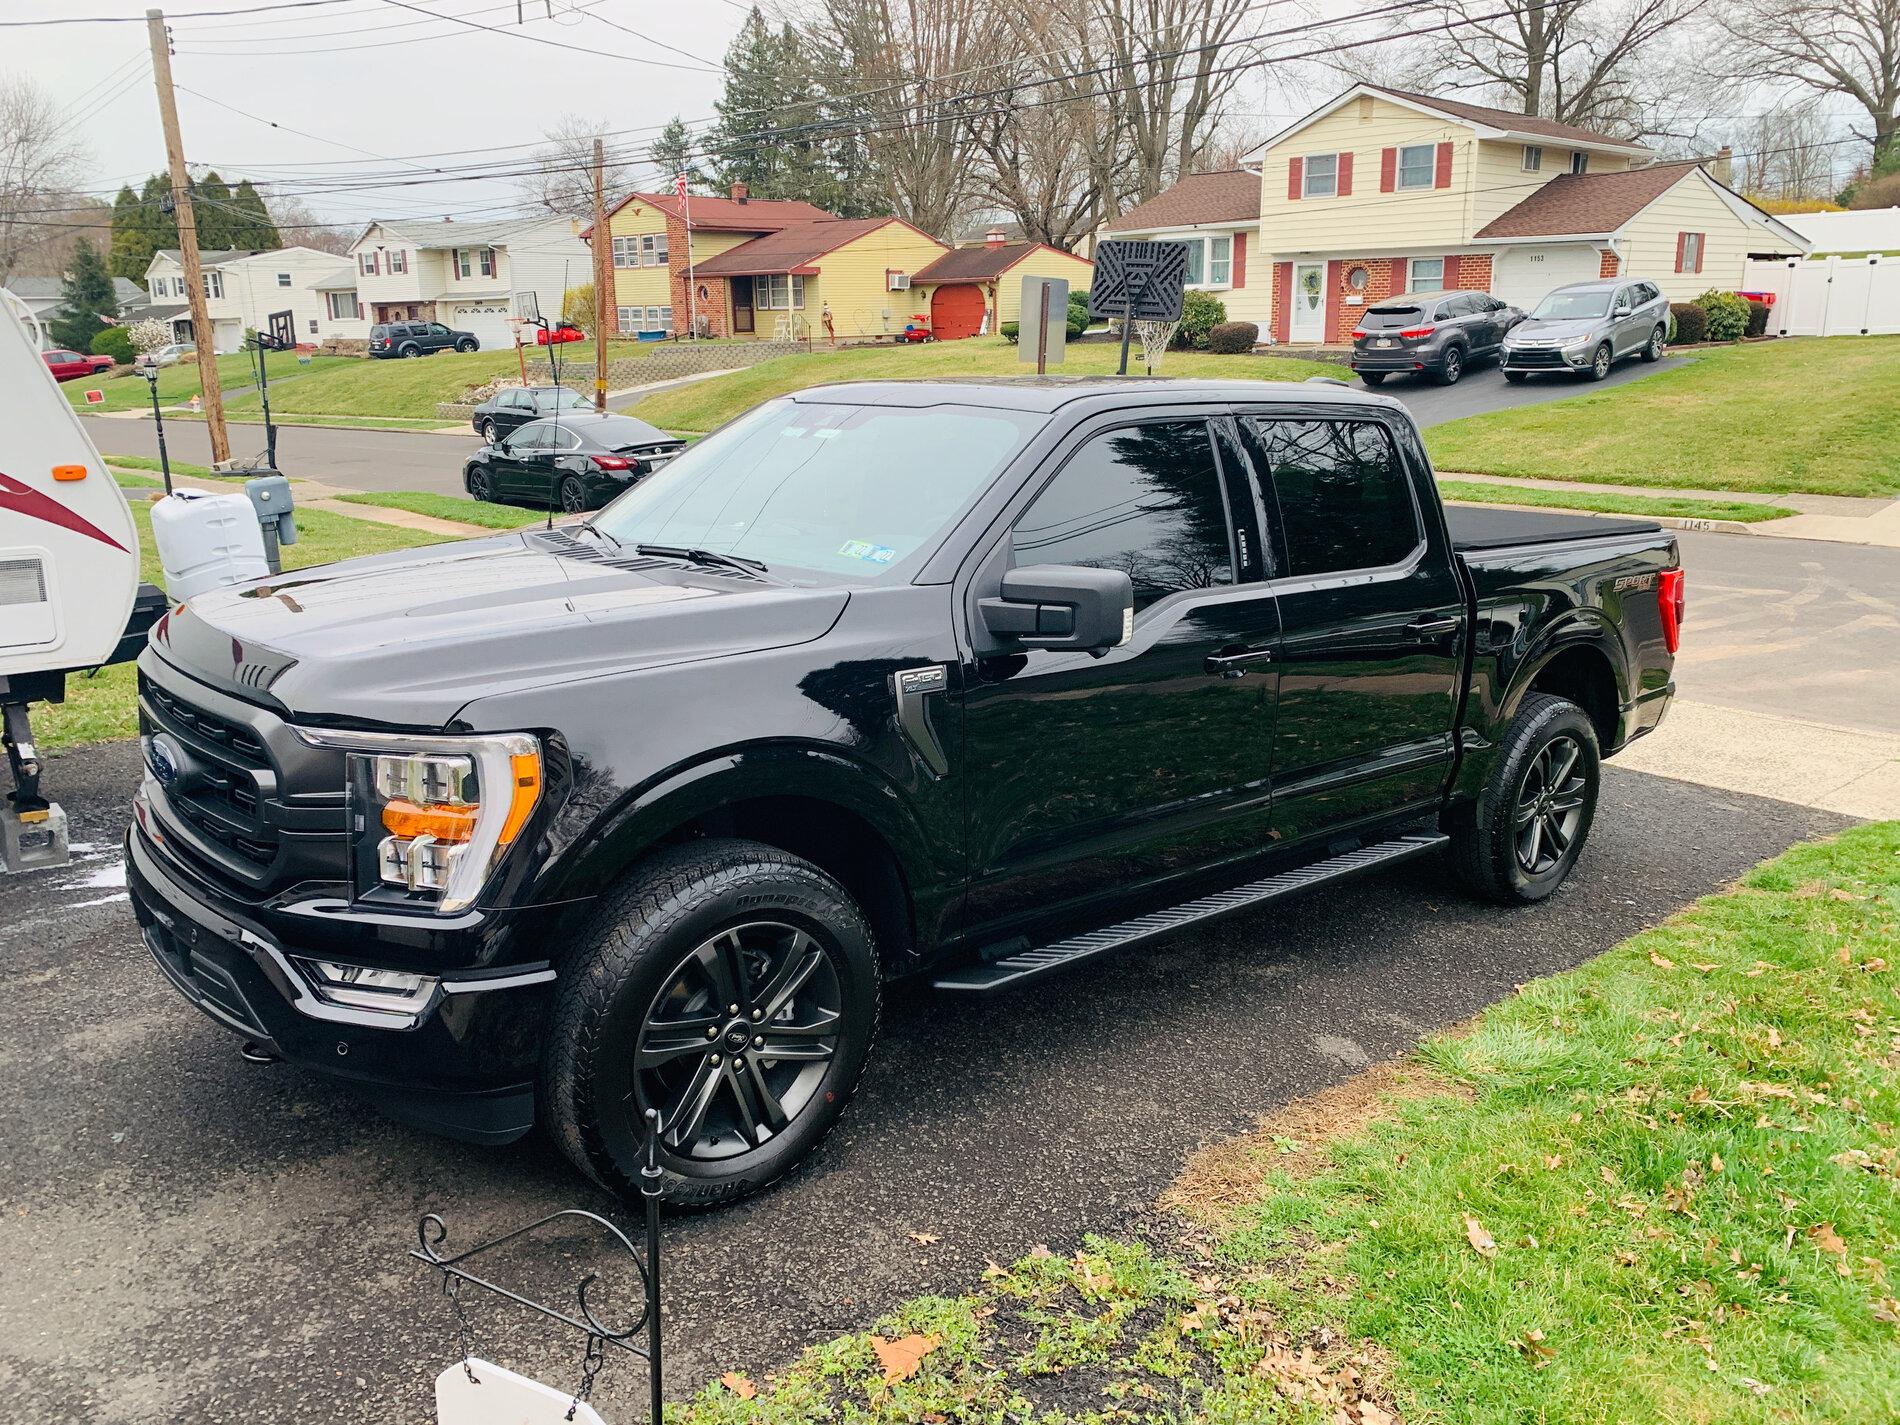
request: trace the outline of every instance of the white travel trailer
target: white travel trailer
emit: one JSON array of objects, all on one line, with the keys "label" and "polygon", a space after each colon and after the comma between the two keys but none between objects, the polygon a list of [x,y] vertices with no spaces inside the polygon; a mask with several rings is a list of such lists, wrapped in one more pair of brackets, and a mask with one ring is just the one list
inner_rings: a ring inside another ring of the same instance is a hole
[{"label": "white travel trailer", "polygon": [[138,533],[125,497],[40,354],[38,322],[12,295],[0,287],[0,388],[8,393],[6,421],[0,423],[0,728],[14,786],[0,806],[0,862],[10,871],[66,860],[64,817],[39,791],[42,763],[33,743],[27,715],[28,702],[63,700],[66,674],[135,657],[164,603],[160,590],[140,585]]}]

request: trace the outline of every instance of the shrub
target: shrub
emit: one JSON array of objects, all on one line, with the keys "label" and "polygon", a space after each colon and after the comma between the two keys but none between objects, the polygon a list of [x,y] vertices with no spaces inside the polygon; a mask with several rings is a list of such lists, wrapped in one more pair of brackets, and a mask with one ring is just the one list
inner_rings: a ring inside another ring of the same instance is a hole
[{"label": "shrub", "polygon": [[595,288],[593,283],[589,282],[568,288],[564,293],[560,315],[561,319],[587,330],[591,329],[595,320]]},{"label": "shrub", "polygon": [[1733,342],[1741,339],[1747,327],[1749,318],[1749,303],[1737,293],[1712,289],[1698,297],[1695,304],[1701,308],[1707,319],[1707,339],[1712,342]]},{"label": "shrub", "polygon": [[133,323],[126,328],[133,348],[138,353],[147,353],[172,342],[172,329],[169,324],[154,318],[148,318]]},{"label": "shrub", "polygon": [[1752,338],[1765,336],[1771,309],[1764,303],[1754,300],[1749,300],[1749,313],[1745,335]]},{"label": "shrub", "polygon": [[131,362],[134,355],[134,347],[130,332],[122,326],[109,326],[101,329],[88,346],[91,354],[111,356],[117,362],[122,364]]},{"label": "shrub", "polygon": [[1226,322],[1226,309],[1219,299],[1204,291],[1188,290],[1184,295],[1182,317],[1171,344],[1178,348],[1207,349],[1209,332],[1216,326]]},{"label": "shrub", "polygon": [[1694,345],[1705,341],[1708,336],[1708,321],[1703,309],[1695,303],[1674,303],[1670,309],[1675,330],[1670,340],[1683,345]]},{"label": "shrub", "polygon": [[1207,349],[1211,352],[1219,354],[1243,354],[1251,351],[1258,340],[1258,325],[1251,322],[1230,322],[1214,326],[1208,334]]},{"label": "shrub", "polygon": [[1020,326],[1018,322],[1008,321],[1000,324],[999,332],[1008,343],[1015,344],[1019,341]]},{"label": "shrub", "polygon": [[1086,291],[1071,291],[1068,301],[1067,320],[1067,335],[1071,338],[1079,337],[1085,332],[1089,324],[1088,304]]}]

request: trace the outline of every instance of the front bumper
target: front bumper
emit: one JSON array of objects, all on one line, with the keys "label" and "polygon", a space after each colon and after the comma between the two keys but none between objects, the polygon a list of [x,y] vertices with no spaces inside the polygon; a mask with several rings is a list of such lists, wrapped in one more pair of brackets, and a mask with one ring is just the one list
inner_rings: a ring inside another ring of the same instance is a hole
[{"label": "front bumper", "polygon": [[1514,348],[1507,345],[1503,348],[1500,359],[1501,369],[1508,371],[1583,371],[1590,367],[1594,348],[1587,346],[1575,356],[1569,355],[1559,348]]},{"label": "front bumper", "polygon": [[396,1120],[466,1141],[503,1144],[523,1136],[533,1125],[535,1069],[553,989],[554,969],[543,963],[445,972],[428,997],[402,1013],[360,1010],[324,1001],[296,963],[305,953],[332,954],[326,947],[292,944],[254,908],[219,892],[172,863],[136,824],[126,835],[127,886],[146,946],[172,987],[216,1022],[278,1058],[341,1080]]}]

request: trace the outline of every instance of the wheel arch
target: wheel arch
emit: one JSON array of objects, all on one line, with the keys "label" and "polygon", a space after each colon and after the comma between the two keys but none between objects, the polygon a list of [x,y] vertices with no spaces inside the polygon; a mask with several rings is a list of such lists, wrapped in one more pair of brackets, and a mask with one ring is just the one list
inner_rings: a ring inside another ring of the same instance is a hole
[{"label": "wheel arch", "polygon": [[1515,716],[1525,696],[1531,693],[1545,693],[1565,698],[1581,707],[1591,720],[1601,750],[1607,754],[1617,745],[1625,682],[1615,641],[1600,627],[1584,624],[1573,627],[1567,636],[1559,636],[1537,656],[1526,661],[1517,674],[1503,710],[1506,722]]}]

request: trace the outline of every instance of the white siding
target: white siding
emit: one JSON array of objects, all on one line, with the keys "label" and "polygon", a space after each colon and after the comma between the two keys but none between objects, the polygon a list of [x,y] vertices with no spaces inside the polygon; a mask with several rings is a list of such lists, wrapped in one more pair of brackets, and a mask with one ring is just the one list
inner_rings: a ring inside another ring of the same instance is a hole
[{"label": "white siding", "polygon": [[532,292],[538,302],[541,316],[551,319],[558,318],[567,288],[590,284],[593,280],[591,248],[578,237],[578,227],[568,218],[553,218],[511,239],[506,250],[510,285],[510,302],[518,312],[521,294]]},{"label": "white siding", "polygon": [[[1742,219],[1700,170],[1693,170],[1626,224],[1617,236],[1622,260],[1621,275],[1654,280],[1671,301],[1687,301],[1710,289],[1741,290],[1745,284],[1747,254],[1751,251],[1784,251],[1789,244],[1763,225]],[[1675,271],[1677,238],[1681,232],[1699,232],[1705,236],[1701,271],[1680,273]]]}]

